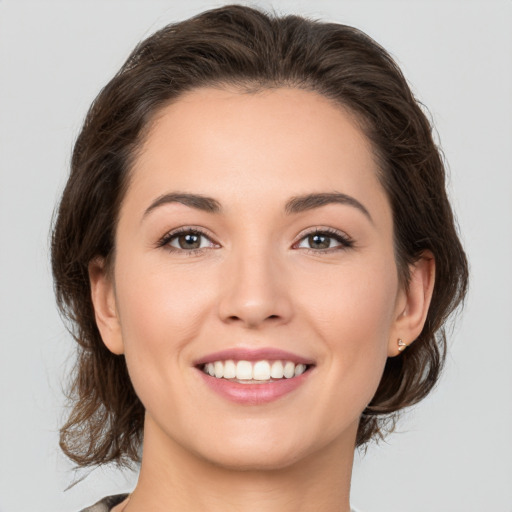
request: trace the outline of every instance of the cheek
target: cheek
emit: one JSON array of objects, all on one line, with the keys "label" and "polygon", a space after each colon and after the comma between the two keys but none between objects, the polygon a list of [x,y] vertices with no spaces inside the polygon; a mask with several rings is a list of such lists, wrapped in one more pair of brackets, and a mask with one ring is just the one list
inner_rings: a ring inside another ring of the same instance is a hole
[{"label": "cheek", "polygon": [[303,303],[303,314],[310,319],[308,323],[315,328],[317,337],[324,341],[324,356],[328,371],[329,385],[334,392],[332,398],[340,406],[338,410],[341,417],[349,411],[355,412],[356,416],[364,409],[375,393],[381,378],[387,358],[388,344],[393,330],[398,288],[398,281],[393,258],[376,258],[369,264],[348,266],[342,271],[330,273],[316,278],[316,287],[309,286],[309,300]]},{"label": "cheek", "polygon": [[139,343],[144,340],[144,345],[158,344],[173,345],[179,340],[187,340],[194,336],[201,319],[201,309],[197,307],[204,290],[200,286],[200,281],[196,275],[187,269],[180,269],[172,271],[164,265],[149,265],[141,258],[140,262],[134,261],[120,262],[118,266],[121,276],[117,290],[118,305],[124,339],[129,349],[131,344]]},{"label": "cheek", "polygon": [[387,336],[393,321],[398,289],[398,280],[393,259],[380,256],[363,261],[354,258],[354,262],[341,268],[328,268],[304,282],[304,287],[296,296],[304,298],[302,305],[304,314],[310,316],[311,323],[326,332],[332,341],[347,345],[351,339],[353,344],[370,346],[381,343]]},{"label": "cheek", "polygon": [[201,302],[196,287],[197,279],[182,272],[179,279],[168,268],[150,267],[140,261],[118,261],[116,269],[119,273],[118,286],[116,290],[118,311],[121,322],[121,328],[126,360],[131,379],[138,394],[145,406],[150,408],[152,397],[163,391],[172,400],[172,390],[177,389],[173,383],[177,378],[181,360],[190,342],[197,338],[202,319],[203,308],[197,306]]}]

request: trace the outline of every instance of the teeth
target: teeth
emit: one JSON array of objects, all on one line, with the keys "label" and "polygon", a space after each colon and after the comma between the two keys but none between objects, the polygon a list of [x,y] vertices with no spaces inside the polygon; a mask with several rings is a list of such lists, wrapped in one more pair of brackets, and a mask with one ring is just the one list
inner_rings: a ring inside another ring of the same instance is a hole
[{"label": "teeth", "polygon": [[292,378],[295,374],[295,367],[294,363],[288,361],[285,363],[284,370],[284,377],[287,378]]},{"label": "teeth", "polygon": [[273,378],[278,379],[282,379],[284,376],[284,369],[283,365],[281,361],[274,361],[271,368],[271,372],[270,376]]},{"label": "teeth", "polygon": [[216,378],[235,379],[239,381],[269,381],[273,379],[293,378],[298,376],[305,372],[308,367],[304,364],[296,364],[290,361],[274,361],[262,360],[253,362],[242,360],[236,362],[232,360],[211,362],[204,365],[203,371],[209,375]]},{"label": "teeth", "polygon": [[299,364],[295,366],[294,372],[294,376],[298,376],[302,374],[306,370],[306,366],[303,364]]},{"label": "teeth", "polygon": [[214,376],[217,378],[222,378],[224,373],[224,366],[222,362],[220,361],[216,361],[214,364]]},{"label": "teeth", "polygon": [[251,380],[252,378],[252,364],[248,361],[238,361],[237,365],[236,366],[236,378],[239,380]]},{"label": "teeth", "polygon": [[235,361],[229,360],[224,362],[224,372],[223,377],[227,379],[232,379],[236,377],[236,366],[234,362]]},{"label": "teeth", "polygon": [[253,379],[261,381],[268,380],[270,379],[270,365],[268,361],[259,361],[254,364],[252,371]]}]

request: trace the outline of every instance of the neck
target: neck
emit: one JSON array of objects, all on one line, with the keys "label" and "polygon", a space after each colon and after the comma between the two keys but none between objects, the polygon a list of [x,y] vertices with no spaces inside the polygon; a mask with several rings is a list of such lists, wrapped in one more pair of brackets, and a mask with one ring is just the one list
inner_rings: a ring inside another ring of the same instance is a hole
[{"label": "neck", "polygon": [[314,510],[325,512],[349,512],[350,484],[357,424],[346,440],[338,440],[313,455],[306,456],[283,468],[259,470],[255,469],[236,469],[222,467],[191,453],[177,443],[171,442],[152,421],[146,419],[143,455],[138,484],[122,512],[137,512],[148,510],[155,512],[186,512],[207,510],[211,512],[278,512],[304,512]]}]

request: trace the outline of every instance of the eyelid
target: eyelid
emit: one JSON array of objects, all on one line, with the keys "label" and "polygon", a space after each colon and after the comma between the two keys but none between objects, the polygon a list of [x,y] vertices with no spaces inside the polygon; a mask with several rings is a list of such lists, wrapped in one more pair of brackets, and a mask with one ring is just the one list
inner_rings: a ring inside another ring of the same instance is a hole
[{"label": "eyelid", "polygon": [[297,236],[297,240],[300,240],[309,235],[317,233],[323,233],[338,236],[348,240],[351,240],[347,233],[341,230],[334,228],[326,226],[314,226],[304,230]]}]

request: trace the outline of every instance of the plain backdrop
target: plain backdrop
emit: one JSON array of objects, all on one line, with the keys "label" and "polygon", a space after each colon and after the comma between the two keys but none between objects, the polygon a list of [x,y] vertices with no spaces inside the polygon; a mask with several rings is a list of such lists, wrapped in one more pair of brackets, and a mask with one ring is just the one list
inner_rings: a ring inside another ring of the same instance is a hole
[{"label": "plain backdrop", "polygon": [[[512,512],[512,1],[368,1],[325,0],[283,1],[254,1],[252,5],[350,24],[364,30],[389,50],[400,64],[418,99],[428,106],[450,169],[449,188],[471,264],[472,280],[467,305],[451,339],[446,372],[434,394],[404,416],[397,433],[356,457],[352,490],[352,504],[366,512]],[[52,213],[66,179],[72,146],[90,102],[116,71],[137,42],[165,24],[177,21],[223,3],[205,0],[171,1],[40,1],[0,0],[0,316],[0,511],[76,512],[103,496],[133,489],[136,475],[107,468],[76,474],[58,450],[58,426],[65,412],[62,388],[67,370],[72,363],[73,344],[55,309],[49,265],[48,238]],[[84,480],[65,492],[67,486],[85,475]]]}]

